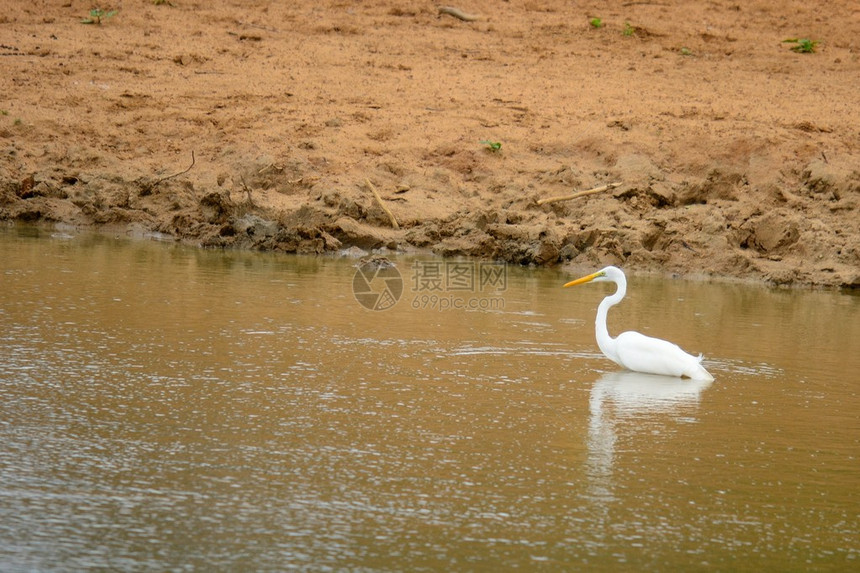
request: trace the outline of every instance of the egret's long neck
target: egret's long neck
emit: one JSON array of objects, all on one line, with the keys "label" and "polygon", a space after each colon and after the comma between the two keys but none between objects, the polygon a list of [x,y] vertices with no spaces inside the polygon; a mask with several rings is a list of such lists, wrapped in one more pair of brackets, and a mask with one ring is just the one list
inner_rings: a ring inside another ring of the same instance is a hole
[{"label": "egret's long neck", "polygon": [[626,282],[618,282],[616,292],[602,300],[598,307],[595,323],[595,329],[598,346],[605,355],[617,363],[618,362],[617,355],[615,351],[615,339],[609,335],[607,325],[607,318],[609,309],[620,302],[624,297],[626,293]]}]

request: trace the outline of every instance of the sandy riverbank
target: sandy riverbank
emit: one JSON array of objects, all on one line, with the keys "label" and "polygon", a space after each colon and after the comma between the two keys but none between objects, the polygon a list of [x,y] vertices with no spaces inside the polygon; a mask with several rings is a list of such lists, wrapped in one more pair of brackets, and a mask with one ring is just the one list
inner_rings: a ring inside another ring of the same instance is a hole
[{"label": "sandy riverbank", "polygon": [[[439,12],[434,2],[176,2],[129,1],[100,25],[81,24],[91,4],[73,0],[61,6],[46,2],[27,3],[5,14],[0,29],[0,218],[90,226],[119,225],[138,233],[157,232],[206,246],[321,252],[350,248],[428,249],[440,254],[485,257],[523,264],[595,267],[611,263],[631,269],[744,278],[782,284],[860,287],[860,9],[853,1],[834,1],[823,10],[807,2],[703,3],[472,1],[457,6],[479,19],[467,22]],[[619,186],[590,196],[540,205],[538,200],[617,182]],[[784,40],[795,36],[819,40],[815,54],[796,54]],[[399,225],[396,230],[365,182],[370,181]],[[502,143],[496,152],[485,141]]]}]

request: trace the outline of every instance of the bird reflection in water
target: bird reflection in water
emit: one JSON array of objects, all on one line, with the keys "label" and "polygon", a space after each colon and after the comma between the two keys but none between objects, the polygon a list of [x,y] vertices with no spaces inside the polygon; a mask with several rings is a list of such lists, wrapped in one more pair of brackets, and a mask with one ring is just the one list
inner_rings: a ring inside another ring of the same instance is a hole
[{"label": "bird reflection in water", "polygon": [[701,393],[712,384],[711,380],[693,380],[627,371],[606,373],[595,382],[590,392],[588,438],[587,444],[588,454],[587,472],[589,477],[590,493],[593,499],[607,501],[613,499],[612,488],[612,471],[618,437],[626,423],[636,424],[630,427],[634,430],[646,425],[653,428],[654,423],[660,423],[661,418],[677,418],[690,415],[698,407]]}]

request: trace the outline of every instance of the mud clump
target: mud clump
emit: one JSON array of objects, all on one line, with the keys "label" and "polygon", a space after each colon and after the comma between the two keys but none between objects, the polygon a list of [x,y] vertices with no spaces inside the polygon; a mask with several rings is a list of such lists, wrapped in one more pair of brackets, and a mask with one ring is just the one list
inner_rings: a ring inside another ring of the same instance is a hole
[{"label": "mud clump", "polygon": [[702,181],[686,184],[678,193],[678,205],[706,204],[714,200],[731,201],[738,201],[743,187],[748,184],[743,173],[735,172],[726,172],[718,168],[709,173]]},{"label": "mud clump", "polygon": [[769,254],[780,253],[795,245],[800,237],[799,225],[795,217],[784,211],[773,211],[748,221],[740,229],[741,239],[737,241],[741,248],[754,248],[762,253]]},{"label": "mud clump", "polygon": [[216,224],[225,223],[231,215],[235,212],[236,206],[231,200],[229,194],[225,191],[213,191],[202,197],[199,201],[202,219],[211,224]]},{"label": "mud clump", "polygon": [[541,266],[558,264],[560,260],[561,239],[555,231],[540,225],[510,224],[494,224],[488,226],[486,233],[495,240],[495,247],[497,254],[493,257],[508,262],[523,265],[534,265]]}]

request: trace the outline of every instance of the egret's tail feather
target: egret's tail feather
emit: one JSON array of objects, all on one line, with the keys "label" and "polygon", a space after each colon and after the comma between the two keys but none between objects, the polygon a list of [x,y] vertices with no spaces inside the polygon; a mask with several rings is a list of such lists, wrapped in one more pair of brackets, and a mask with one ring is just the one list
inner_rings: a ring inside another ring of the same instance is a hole
[{"label": "egret's tail feather", "polygon": [[701,360],[702,358],[700,354],[699,362],[688,376],[692,379],[710,381],[714,380],[714,378],[701,364]]}]

